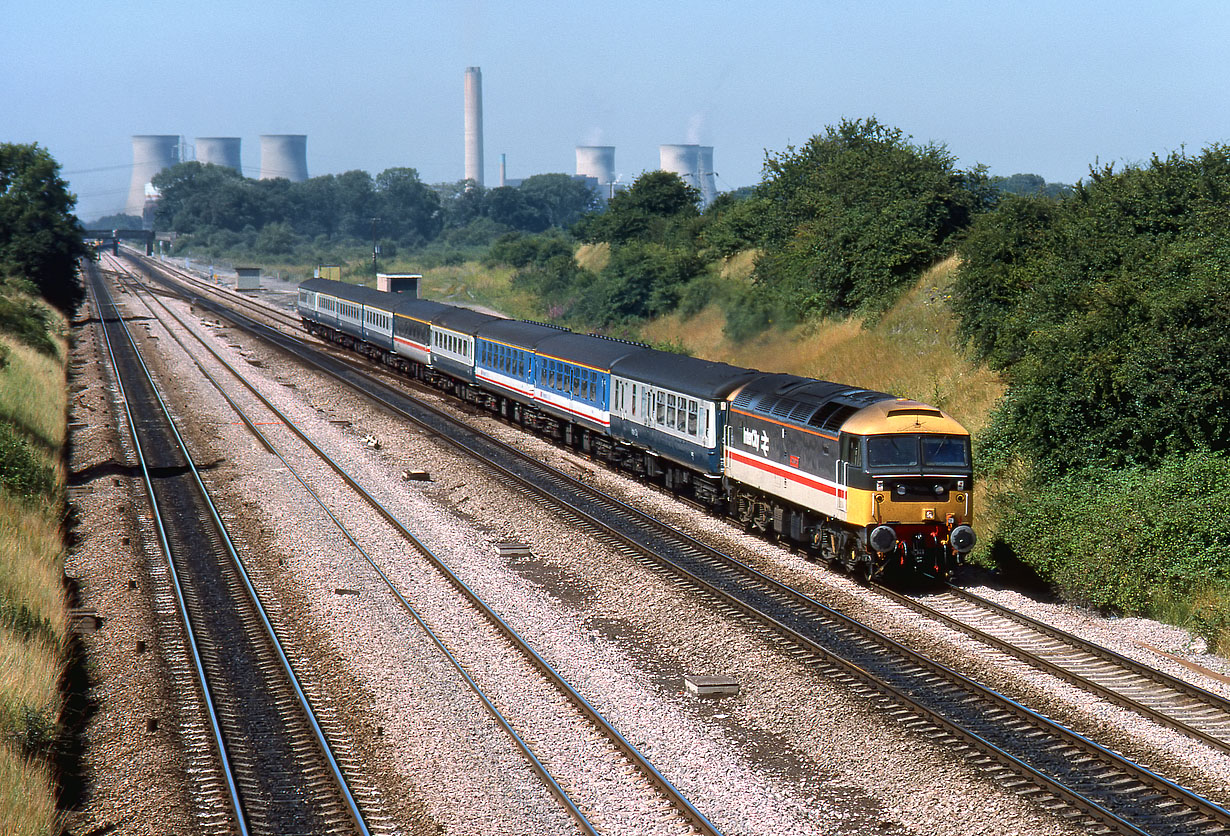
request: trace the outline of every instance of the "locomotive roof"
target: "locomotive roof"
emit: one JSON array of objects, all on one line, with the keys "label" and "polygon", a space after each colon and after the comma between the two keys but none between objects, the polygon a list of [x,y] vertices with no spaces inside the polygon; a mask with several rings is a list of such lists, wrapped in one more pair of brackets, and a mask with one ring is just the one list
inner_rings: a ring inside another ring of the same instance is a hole
[{"label": "locomotive roof", "polygon": [[870,405],[898,399],[886,393],[854,387],[849,385],[786,374],[771,374],[751,381],[732,398],[732,408],[773,420],[830,432],[838,432],[848,419]]},{"label": "locomotive roof", "polygon": [[643,346],[618,340],[567,332],[563,332],[542,341],[536,347],[537,353],[550,356],[559,359],[609,371],[614,363],[624,357],[650,351]]},{"label": "locomotive roof", "polygon": [[706,400],[724,400],[729,393],[753,378],[761,376],[761,372],[724,363],[651,349],[647,349],[639,353],[627,356],[612,366],[612,373],[629,379],[647,383]]},{"label": "locomotive roof", "polygon": [[386,311],[394,310],[391,306],[395,303],[398,294],[389,294],[372,288],[341,281],[319,278],[313,278],[302,283],[300,287],[313,291],[326,294],[352,302],[366,305]]},{"label": "locomotive roof", "polygon": [[930,405],[903,398],[892,398],[871,404],[852,415],[843,428],[847,432],[868,435],[903,433],[925,433],[967,435],[968,431],[948,414]]},{"label": "locomotive roof", "polygon": [[494,316],[469,309],[445,306],[445,309],[431,317],[432,325],[467,334],[472,335],[486,323],[501,319],[501,317]]},{"label": "locomotive roof", "polygon": [[476,336],[511,344],[524,349],[532,350],[543,340],[567,332],[557,327],[519,320],[501,319],[485,324],[477,330]]}]

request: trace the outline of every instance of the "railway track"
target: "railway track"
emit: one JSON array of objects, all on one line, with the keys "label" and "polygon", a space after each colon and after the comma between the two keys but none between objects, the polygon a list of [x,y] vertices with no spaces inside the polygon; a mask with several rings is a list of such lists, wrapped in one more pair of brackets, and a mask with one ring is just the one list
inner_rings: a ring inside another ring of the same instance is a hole
[{"label": "railway track", "polygon": [[952,585],[924,598],[906,595],[881,585],[875,590],[892,602],[947,625],[1005,653],[1224,752],[1230,753],[1230,701],[1219,695]]},{"label": "railway track", "polygon": [[[154,297],[150,309],[190,357],[194,354],[165,319],[174,319],[180,331],[187,333],[281,425],[325,464],[437,571],[491,631],[490,644],[507,643],[550,689],[574,707],[577,717],[571,721],[597,733],[604,743],[592,744],[580,759],[591,772],[597,764],[612,772],[629,772],[625,785],[634,793],[647,786],[648,794],[640,800],[647,817],[661,821],[663,801],[678,814],[678,832],[720,836],[718,829],[629,741],[430,548],[385,504],[369,491],[217,351],[198,336],[182,317]],[[587,836],[623,832],[619,825],[592,815],[595,807],[590,790],[574,773],[569,780],[558,775],[570,765],[549,752],[543,753],[526,740],[551,737],[550,733],[535,726],[534,720],[511,715],[497,704],[502,701],[477,681],[482,664],[464,661],[453,643],[434,628],[391,577],[389,570],[354,535],[305,480],[269,433],[259,429],[265,416],[256,416],[226,393],[223,383],[197,360],[193,362],[224,396],[230,406],[266,449],[272,452],[315,500],[324,513],[375,572],[386,589],[426,633],[518,749],[577,826]],[[568,721],[556,715],[538,721],[554,724]],[[472,625],[466,632],[483,629],[481,625]],[[153,309],[154,304],[163,310],[162,315]]]},{"label": "railway track", "polygon": [[543,465],[539,461],[366,376],[336,359],[303,351],[303,343],[231,314],[227,318],[380,402],[495,467],[521,490],[530,490],[562,512],[664,572],[700,588],[733,611],[775,633],[788,650],[823,675],[845,681],[924,734],[940,738],[1020,792],[1037,795],[1043,804],[1080,818],[1096,830],[1130,833],[1230,833],[1230,813],[1156,774],[856,622],[592,488]]},{"label": "railway track", "polygon": [[243,834],[298,832],[365,835],[370,831],[318,721],[288,663],[192,459],[120,312],[93,266],[88,271],[90,291],[143,476],[158,537],[166,557],[192,660],[203,695],[231,810],[230,830]]}]

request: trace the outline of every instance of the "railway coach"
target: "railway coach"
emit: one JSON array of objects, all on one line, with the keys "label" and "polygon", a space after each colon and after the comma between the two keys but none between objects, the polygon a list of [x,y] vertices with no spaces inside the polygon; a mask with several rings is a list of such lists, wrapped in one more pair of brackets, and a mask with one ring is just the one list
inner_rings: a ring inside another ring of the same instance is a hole
[{"label": "railway coach", "polygon": [[724,440],[728,395],[762,373],[722,363],[653,350],[647,350],[621,357],[612,367],[611,439],[619,445],[611,457],[618,465],[654,480],[661,480],[669,490],[691,495],[718,513],[725,510],[722,451]]},{"label": "railway coach", "polygon": [[372,357],[380,357],[384,353],[393,351],[393,306],[398,297],[373,289],[325,279],[312,279],[300,285],[297,306],[300,316],[332,329],[342,336],[341,342],[348,347]]}]

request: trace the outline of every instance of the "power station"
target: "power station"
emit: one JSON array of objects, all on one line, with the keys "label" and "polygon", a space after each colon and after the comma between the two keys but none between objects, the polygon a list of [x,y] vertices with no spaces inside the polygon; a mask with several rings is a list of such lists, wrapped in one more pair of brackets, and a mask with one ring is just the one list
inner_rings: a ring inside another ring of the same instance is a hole
[{"label": "power station", "polygon": [[[144,215],[147,200],[157,196],[149,184],[159,172],[176,164],[185,157],[179,135],[133,135],[133,165],[126,210],[127,214]],[[674,173],[700,193],[702,209],[709,206],[717,196],[716,177],[713,167],[713,147],[694,144],[664,144],[659,146],[659,169]],[[481,67],[471,66],[464,70],[464,179],[482,187],[485,183]],[[307,136],[303,134],[260,134],[260,160],[258,177],[263,180],[283,178],[296,183],[309,179],[306,151]],[[615,171],[615,145],[577,145],[575,177],[586,181],[604,204],[622,186]],[[197,137],[195,144],[196,161],[232,168],[242,174],[241,137]],[[500,185],[517,186],[522,180],[507,177],[505,155],[500,154]]]},{"label": "power station", "polygon": [[688,185],[699,190],[701,197],[701,208],[707,207],[717,197],[715,173],[713,169],[713,147],[690,144],[665,144],[659,146],[660,170],[675,173]]},{"label": "power station", "polygon": [[198,162],[228,167],[242,174],[241,151],[241,137],[197,137],[195,143],[195,157]]},{"label": "power station", "polygon": [[128,197],[125,209],[126,214],[143,217],[147,194],[147,187],[158,173],[177,164],[180,160],[180,135],[132,135],[133,166]]},{"label": "power station", "polygon": [[306,146],[307,136],[300,134],[268,134],[260,136],[261,159],[259,179],[265,180],[269,179],[284,178],[293,182],[301,182],[309,179],[306,156]]}]

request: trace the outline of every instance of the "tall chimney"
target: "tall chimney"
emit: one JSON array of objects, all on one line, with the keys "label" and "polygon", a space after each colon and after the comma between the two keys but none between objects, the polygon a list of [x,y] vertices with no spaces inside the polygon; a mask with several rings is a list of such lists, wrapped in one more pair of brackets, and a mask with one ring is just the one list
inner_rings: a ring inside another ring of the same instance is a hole
[{"label": "tall chimney", "polygon": [[477,67],[467,67],[465,71],[464,130],[465,152],[465,179],[474,181],[480,187],[484,184],[483,136],[482,123],[482,96],[481,69]]},{"label": "tall chimney", "polygon": [[133,163],[129,194],[126,204],[125,213],[142,217],[144,209],[146,196],[146,187],[159,172],[175,165],[179,162],[179,147],[180,137],[176,135],[132,135]]},{"label": "tall chimney", "polygon": [[306,156],[306,135],[290,134],[260,135],[261,159],[259,179],[285,178],[293,182],[301,182],[308,179]]},{"label": "tall chimney", "polygon": [[242,174],[241,159],[241,137],[198,137],[195,142],[196,158],[198,162],[229,167]]},{"label": "tall chimney", "polygon": [[499,179],[499,186],[504,188],[507,184],[506,171],[506,154],[501,152],[500,156]]}]

